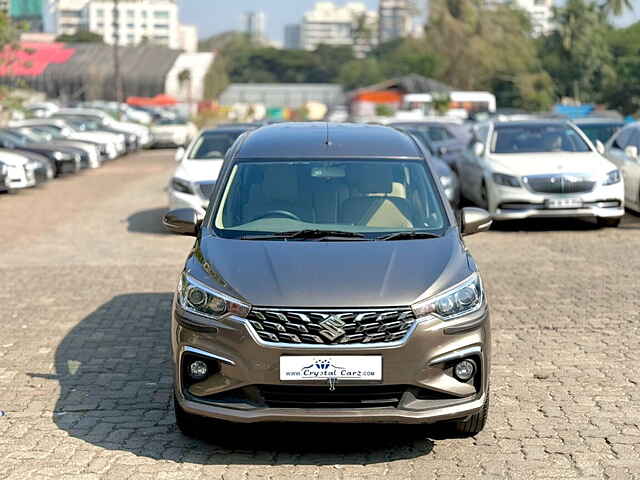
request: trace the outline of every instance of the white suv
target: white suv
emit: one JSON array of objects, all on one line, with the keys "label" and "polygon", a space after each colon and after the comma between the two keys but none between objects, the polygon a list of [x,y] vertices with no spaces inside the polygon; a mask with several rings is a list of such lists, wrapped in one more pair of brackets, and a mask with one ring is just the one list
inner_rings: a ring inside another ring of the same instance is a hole
[{"label": "white suv", "polygon": [[549,120],[529,120],[513,122],[491,122],[478,125],[474,130],[475,135],[458,164],[462,193],[464,197],[489,210],[495,220],[522,219],[532,217],[594,217],[600,226],[617,227],[624,212],[624,186],[621,173],[614,164],[602,156],[604,148],[600,142],[595,147],[579,129],[567,121]]},{"label": "white suv", "polygon": [[187,149],[179,148],[176,153],[176,159],[179,163],[169,183],[168,190],[169,209],[191,208],[197,211],[199,215],[204,215],[221,169],[225,154],[239,136],[250,128],[247,127],[226,127],[202,131]]}]

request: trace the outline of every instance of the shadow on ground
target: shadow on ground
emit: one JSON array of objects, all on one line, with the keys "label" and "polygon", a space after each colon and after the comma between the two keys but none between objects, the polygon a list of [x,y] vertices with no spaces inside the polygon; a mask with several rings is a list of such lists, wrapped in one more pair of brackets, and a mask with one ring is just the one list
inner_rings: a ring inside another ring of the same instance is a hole
[{"label": "shadow on ground", "polygon": [[129,232],[134,233],[159,234],[169,234],[162,224],[161,220],[163,215],[167,212],[167,208],[153,208],[155,209],[144,210],[134,213],[127,218],[127,228]]},{"label": "shadow on ground", "polygon": [[69,435],[106,449],[130,452],[138,456],[206,464],[250,464],[283,465],[292,463],[320,465],[376,463],[417,457],[430,453],[434,445],[432,438],[440,438],[421,427],[396,425],[291,424],[232,425],[221,430],[203,422],[204,440],[186,438],[175,428],[172,401],[172,379],[169,355],[171,293],[118,295],[88,316],[69,332],[57,348],[55,359],[56,375],[30,373],[34,377],[56,378],[60,384],[60,395],[53,414],[54,423]]}]

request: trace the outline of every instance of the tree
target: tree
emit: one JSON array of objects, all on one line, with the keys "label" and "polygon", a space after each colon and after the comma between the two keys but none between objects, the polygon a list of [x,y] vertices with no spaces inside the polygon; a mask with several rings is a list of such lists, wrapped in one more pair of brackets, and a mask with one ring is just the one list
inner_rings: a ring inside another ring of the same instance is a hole
[{"label": "tree", "polygon": [[345,89],[349,90],[377,83],[385,79],[378,61],[374,58],[364,58],[366,59],[354,60],[347,63],[342,67],[338,76],[338,81]]},{"label": "tree", "polygon": [[607,14],[611,14],[617,16],[621,15],[624,11],[629,10],[633,10],[633,4],[632,0],[605,0],[603,4],[601,4],[601,9]]},{"label": "tree", "polygon": [[613,58],[606,37],[609,27],[597,4],[582,0],[567,0],[564,7],[556,8],[554,12],[554,20],[557,26],[556,30],[549,36],[541,39],[540,54],[543,66],[555,80],[558,93],[562,96],[571,97],[580,102],[597,102],[603,100],[603,94],[615,78],[615,71],[612,64]]},{"label": "tree", "polygon": [[99,34],[92,32],[84,30],[80,30],[74,34],[63,34],[56,37],[56,42],[71,43],[104,43],[103,36]]}]

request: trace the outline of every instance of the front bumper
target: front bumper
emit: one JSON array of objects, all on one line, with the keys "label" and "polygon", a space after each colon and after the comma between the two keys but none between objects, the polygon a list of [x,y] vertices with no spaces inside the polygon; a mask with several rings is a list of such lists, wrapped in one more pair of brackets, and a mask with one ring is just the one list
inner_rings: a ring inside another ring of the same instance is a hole
[{"label": "front bumper", "polygon": [[174,190],[169,187],[168,196],[169,210],[185,208],[192,208],[200,215],[204,217],[208,203],[196,195],[179,192]]},{"label": "front bumper", "polygon": [[[490,211],[494,220],[513,220],[531,218],[562,218],[566,217],[583,218],[618,218],[624,216],[624,189],[623,182],[607,186],[599,185],[592,192],[577,194],[544,194],[531,192],[524,188],[515,188],[493,185],[490,192]],[[554,199],[574,199],[582,201],[582,206],[578,208],[548,208],[545,202]]]},{"label": "front bumper", "polygon": [[[490,331],[488,310],[484,309],[463,320],[470,326],[460,331],[449,331],[454,322],[443,322],[430,316],[418,323],[406,341],[392,345],[306,346],[280,344],[276,346],[262,342],[245,320],[231,315],[219,320],[204,319],[174,306],[172,321],[172,353],[177,400],[182,408],[191,414],[243,423],[267,421],[319,422],[430,423],[444,420],[463,419],[479,411],[486,401],[490,364]],[[382,357],[382,382],[339,380],[335,387],[337,395],[344,389],[360,387],[382,388],[403,386],[404,392],[395,406],[371,407],[365,405],[329,408],[276,407],[259,394],[262,390],[282,387],[292,392],[297,387],[325,387],[328,399],[331,395],[326,381],[280,381],[279,364],[281,355],[376,355]],[[190,383],[183,373],[182,359],[194,352],[200,352],[217,363],[220,371],[197,383]],[[451,374],[452,363],[461,358],[473,358],[479,367],[476,377],[468,383],[458,381]]]}]

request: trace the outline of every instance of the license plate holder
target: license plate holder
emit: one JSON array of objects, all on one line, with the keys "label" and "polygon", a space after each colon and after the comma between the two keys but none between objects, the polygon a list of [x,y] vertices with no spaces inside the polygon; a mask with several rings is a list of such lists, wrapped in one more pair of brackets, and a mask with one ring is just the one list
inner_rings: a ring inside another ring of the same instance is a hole
[{"label": "license plate holder", "polygon": [[326,381],[330,379],[357,381],[382,381],[382,356],[376,355],[353,356],[315,355],[313,356],[280,356],[279,372],[281,381]]},{"label": "license plate holder", "polygon": [[545,200],[545,207],[548,209],[575,209],[583,207],[583,200],[578,198],[553,198]]}]

